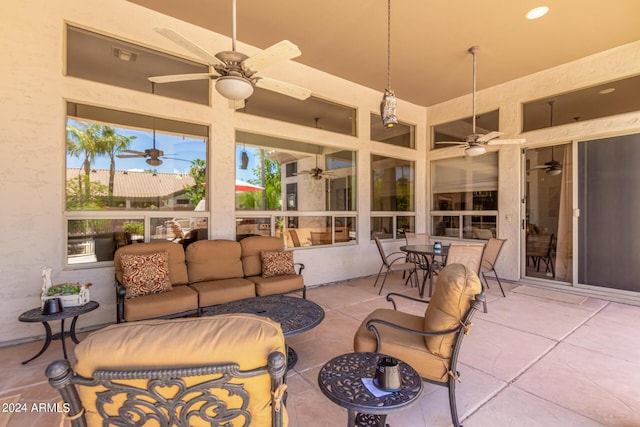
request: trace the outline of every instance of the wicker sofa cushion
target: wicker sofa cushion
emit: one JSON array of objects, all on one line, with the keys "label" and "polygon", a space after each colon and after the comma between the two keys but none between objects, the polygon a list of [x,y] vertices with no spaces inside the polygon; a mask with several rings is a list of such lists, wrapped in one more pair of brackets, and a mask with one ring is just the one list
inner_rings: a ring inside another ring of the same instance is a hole
[{"label": "wicker sofa cushion", "polygon": [[[448,264],[440,272],[434,293],[426,310],[424,318],[424,330],[433,332],[453,329],[459,326],[463,317],[467,312],[476,295],[482,292],[482,286],[477,274],[461,264]],[[425,344],[430,352],[444,358],[450,358],[455,335],[449,335],[425,337]]]},{"label": "wicker sofa cushion", "polygon": [[231,240],[199,240],[189,245],[186,249],[186,260],[188,267],[188,274],[190,283],[195,283],[205,281],[238,278],[242,278],[244,275],[241,257],[241,247],[238,242]]},{"label": "wicker sofa cushion", "polygon": [[172,287],[169,277],[169,270],[168,255],[167,251],[162,251],[149,254],[123,254],[120,261],[122,268],[122,283],[126,290],[126,298],[133,298],[144,295],[170,291]]},{"label": "wicker sofa cushion", "polygon": [[[163,320],[150,320],[109,326],[92,333],[75,348],[77,360],[75,371],[80,375],[90,377],[96,369],[128,370],[178,367],[193,367],[232,362],[237,363],[242,371],[266,366],[268,355],[274,351],[279,351],[286,355],[284,336],[279,325],[267,318],[248,314],[231,314],[210,317]],[[250,395],[248,410],[251,416],[251,426],[271,426],[271,408],[270,377],[266,374],[257,377],[233,380],[243,384]],[[100,391],[95,387],[81,386],[79,392],[85,407],[89,426],[102,425],[102,419],[96,411],[96,393]],[[234,396],[222,396],[222,400],[233,406]],[[138,385],[146,380],[131,380]],[[118,407],[119,402],[115,401],[113,407]],[[198,376],[199,381],[207,378]]]}]

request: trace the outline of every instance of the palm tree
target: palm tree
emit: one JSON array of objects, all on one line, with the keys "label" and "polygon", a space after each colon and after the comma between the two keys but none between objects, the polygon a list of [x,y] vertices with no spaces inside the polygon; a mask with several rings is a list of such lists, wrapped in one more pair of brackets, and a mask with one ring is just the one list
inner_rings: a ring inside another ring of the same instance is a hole
[{"label": "palm tree", "polygon": [[71,125],[67,125],[67,150],[69,154],[79,158],[84,155],[83,163],[84,175],[84,191],[86,200],[90,200],[90,179],[91,165],[97,155],[107,154],[110,158],[110,170],[108,190],[109,206],[113,205],[113,194],[115,171],[115,160],[116,154],[128,148],[130,141],[136,138],[135,136],[125,137],[127,136],[117,134],[113,127],[97,124],[89,124],[83,123],[78,127]]},{"label": "palm tree", "polygon": [[115,159],[117,154],[125,150],[129,147],[130,142],[136,138],[135,136],[125,136],[116,133],[114,128],[106,126],[103,126],[101,130],[101,139],[99,144],[105,153],[109,155],[110,161],[108,190],[109,206],[113,206],[113,196],[115,173]]},{"label": "palm tree", "polygon": [[[82,124],[80,128],[72,125],[67,125],[67,152],[72,155],[80,159],[83,155],[84,181],[84,187],[85,199],[89,201],[90,195],[90,185],[89,187],[90,177],[91,165],[98,154],[102,154],[103,150],[97,137],[100,125],[92,124]],[[82,193],[82,188],[78,190]]]}]

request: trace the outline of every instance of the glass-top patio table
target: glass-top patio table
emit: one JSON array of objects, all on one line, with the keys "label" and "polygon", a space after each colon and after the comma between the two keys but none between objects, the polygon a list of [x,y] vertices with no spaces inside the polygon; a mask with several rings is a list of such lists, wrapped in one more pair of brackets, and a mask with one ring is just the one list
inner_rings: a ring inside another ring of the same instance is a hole
[{"label": "glass-top patio table", "polygon": [[[449,245],[442,245],[439,249],[431,244],[420,244],[416,245],[407,245],[400,247],[400,250],[409,254],[413,255],[417,263],[418,267],[424,271],[422,285],[419,291],[421,298],[424,294],[424,289],[427,277],[429,277],[430,281],[429,296],[431,296],[432,290],[432,284],[433,272],[437,265],[441,267],[445,265],[449,249]],[[434,257],[441,257],[441,260],[436,262]]]}]

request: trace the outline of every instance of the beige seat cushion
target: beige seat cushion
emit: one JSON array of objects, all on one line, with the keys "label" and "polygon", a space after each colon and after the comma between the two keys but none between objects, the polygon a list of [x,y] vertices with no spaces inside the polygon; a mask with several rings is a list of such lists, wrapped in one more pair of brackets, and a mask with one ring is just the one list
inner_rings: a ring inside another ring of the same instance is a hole
[{"label": "beige seat cushion", "polygon": [[244,275],[247,276],[255,276],[263,274],[262,273],[261,251],[284,251],[284,241],[280,238],[265,236],[253,236],[241,240],[240,243],[242,250],[242,260]]},{"label": "beige seat cushion", "polygon": [[117,280],[123,284],[121,258],[122,254],[149,254],[158,252],[167,251],[169,259],[169,278],[173,286],[187,284],[189,280],[187,272],[187,267],[185,261],[185,254],[183,246],[180,244],[167,241],[150,241],[152,242],[139,243],[128,245],[121,247],[115,252],[114,259],[115,272]]},{"label": "beige seat cushion", "polygon": [[199,305],[201,308],[224,303],[240,299],[256,297],[255,286],[253,282],[243,278],[233,278],[231,279],[225,279],[199,282],[190,285],[189,287],[197,291],[199,299]]},{"label": "beige seat cushion", "polygon": [[189,245],[186,249],[186,260],[188,267],[188,274],[190,283],[215,280],[235,278],[242,278],[244,275],[241,257],[241,247],[238,242],[230,240],[199,240]]},{"label": "beige seat cushion", "polygon": [[[421,335],[406,333],[384,325],[376,324],[381,337],[381,344],[379,352],[399,358],[414,368],[424,378],[436,381],[446,381],[449,368],[449,361],[436,356],[428,352],[425,346],[424,340]],[[418,316],[390,309],[376,309],[361,324],[354,337],[354,351],[360,351],[375,352],[377,343],[375,334],[366,328],[367,322],[371,319],[379,319],[388,321],[401,326],[415,330],[422,330],[424,316]]]},{"label": "beige seat cushion", "polygon": [[[279,325],[267,318],[248,314],[231,314],[210,317],[164,320],[150,320],[110,326],[92,333],[75,348],[77,360],[75,370],[80,375],[90,377],[96,369],[139,369],[191,367],[233,362],[238,363],[241,370],[251,370],[266,365],[269,354],[277,350],[286,355],[284,336]],[[233,381],[243,383],[250,394],[248,409],[251,416],[251,426],[271,426],[271,408],[270,377],[266,375]],[[102,422],[95,406],[97,387],[80,386],[80,393],[90,426],[100,426]],[[199,383],[211,377],[196,377]],[[222,400],[233,399],[223,395]]]},{"label": "beige seat cushion", "polygon": [[[440,272],[434,293],[425,313],[423,326],[424,330],[433,332],[449,330],[458,327],[476,295],[482,292],[482,286],[477,274],[461,264],[447,264]],[[430,352],[445,358],[450,358],[455,337],[454,333],[442,336],[425,337],[425,343]]]},{"label": "beige seat cushion", "polygon": [[188,311],[193,311],[198,309],[198,295],[196,291],[187,286],[175,286],[172,290],[162,293],[145,295],[126,300],[124,307],[124,320],[130,322],[145,319],[149,319],[176,314]]},{"label": "beige seat cushion", "polygon": [[255,291],[258,296],[260,296],[285,293],[304,289],[304,283],[303,276],[296,274],[292,275],[273,276],[264,279],[263,275],[247,277],[247,279],[255,283]]}]

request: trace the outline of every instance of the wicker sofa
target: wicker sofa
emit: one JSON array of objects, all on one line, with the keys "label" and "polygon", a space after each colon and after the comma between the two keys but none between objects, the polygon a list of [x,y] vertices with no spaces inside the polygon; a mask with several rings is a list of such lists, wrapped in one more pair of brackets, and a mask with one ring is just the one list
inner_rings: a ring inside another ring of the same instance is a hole
[{"label": "wicker sofa", "polygon": [[[117,323],[147,319],[179,317],[198,314],[206,307],[244,298],[301,291],[306,299],[306,290],[301,272],[305,265],[292,263],[293,252],[285,252],[283,240],[275,237],[253,236],[238,242],[230,240],[198,240],[185,248],[172,242],[158,241],[129,245],[119,248],[114,257],[117,304]],[[140,295],[132,295],[130,283],[137,281],[143,288],[146,283],[155,281],[164,274],[163,289]],[[284,270],[278,270],[278,264],[262,262],[267,256],[286,257],[289,261]],[[136,261],[140,264],[147,264],[148,273],[132,273]],[[165,266],[151,264],[158,253],[168,258]],[[274,272],[270,265],[276,265]]]},{"label": "wicker sofa", "polygon": [[113,425],[159,425],[174,426],[249,425],[259,427],[282,427],[288,424],[284,397],[286,369],[286,348],[281,326],[267,318],[248,314],[231,314],[211,317],[176,319],[157,319],[109,326],[92,333],[75,348],[77,361],[73,369],[67,360],[58,360],[49,365],[46,372],[50,384],[60,392],[73,427]]}]

